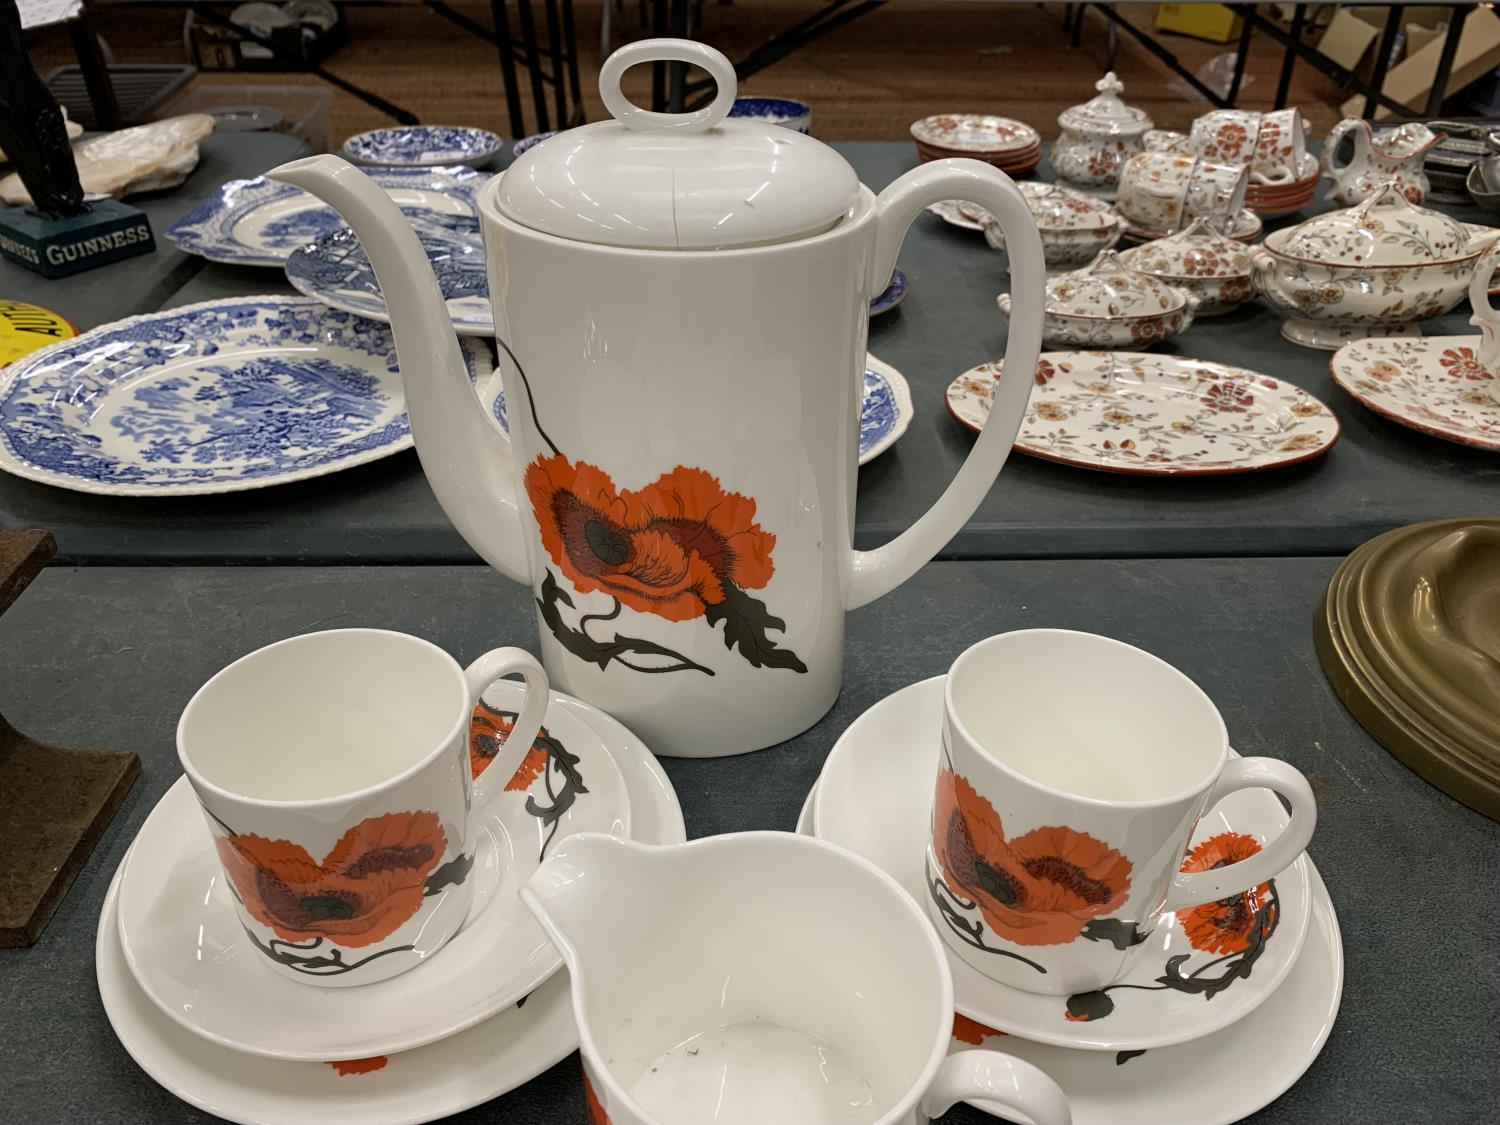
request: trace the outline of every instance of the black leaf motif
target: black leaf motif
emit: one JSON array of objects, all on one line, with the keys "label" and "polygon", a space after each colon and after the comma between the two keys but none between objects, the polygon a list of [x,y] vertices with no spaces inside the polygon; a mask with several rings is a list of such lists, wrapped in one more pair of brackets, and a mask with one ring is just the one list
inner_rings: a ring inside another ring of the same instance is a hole
[{"label": "black leaf motif", "polygon": [[427,879],[424,890],[424,897],[430,897],[450,886],[462,885],[473,866],[474,854],[461,854],[434,870]]},{"label": "black leaf motif", "polygon": [[767,635],[768,630],[785,631],[785,621],[771,615],[763,603],[748,594],[726,578],[722,583],[725,595],[722,602],[706,605],[705,616],[711,627],[723,621],[725,645],[730,649],[738,648],[743,658],[754,667],[786,668],[801,673],[807,673],[807,667],[793,651],[779,647]]},{"label": "black leaf motif", "polygon": [[1144,942],[1150,935],[1150,930],[1142,930],[1133,922],[1121,919],[1105,918],[1088,921],[1080,936],[1086,940],[1109,942],[1117,949],[1122,951]]},{"label": "black leaf motif", "polygon": [[1134,1058],[1144,1055],[1147,1051],[1144,1049],[1136,1049],[1132,1050],[1122,1050],[1116,1053],[1116,1065],[1120,1066]]}]

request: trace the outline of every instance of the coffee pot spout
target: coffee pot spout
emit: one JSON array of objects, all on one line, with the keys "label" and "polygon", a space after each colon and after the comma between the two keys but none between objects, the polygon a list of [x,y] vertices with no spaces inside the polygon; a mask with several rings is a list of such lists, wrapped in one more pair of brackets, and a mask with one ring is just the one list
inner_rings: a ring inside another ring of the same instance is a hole
[{"label": "coffee pot spout", "polygon": [[333,155],[320,155],[284,164],[268,173],[271,178],[302,188],[331,206],[358,236],[380,285],[389,314],[414,439],[423,470],[442,508],[461,535],[486,561],[514,580],[530,583],[518,486],[509,445],[486,417],[468,376],[460,347],[422,244],[392,199],[356,167]]}]

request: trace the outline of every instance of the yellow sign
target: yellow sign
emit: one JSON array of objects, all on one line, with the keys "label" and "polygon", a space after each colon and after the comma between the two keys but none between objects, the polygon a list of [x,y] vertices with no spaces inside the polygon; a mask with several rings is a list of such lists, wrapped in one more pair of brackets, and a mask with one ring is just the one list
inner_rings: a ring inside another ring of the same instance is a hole
[{"label": "yellow sign", "polygon": [[53,311],[28,303],[0,298],[0,367],[45,346],[77,335],[77,330],[69,321]]}]

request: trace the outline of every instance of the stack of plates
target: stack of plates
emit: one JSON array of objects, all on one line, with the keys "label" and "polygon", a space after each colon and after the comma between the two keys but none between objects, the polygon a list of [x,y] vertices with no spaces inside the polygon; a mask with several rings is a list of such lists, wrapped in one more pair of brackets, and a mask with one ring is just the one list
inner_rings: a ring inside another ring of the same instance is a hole
[{"label": "stack of plates", "polygon": [[[152,1078],[182,1099],[221,1118],[264,1125],[306,1125],[310,1122],[423,1122],[460,1111],[513,1089],[566,1057],[579,1043],[561,957],[516,895],[519,887],[558,841],[581,831],[611,831],[648,844],[677,844],[686,838],[681,811],[670,782],[649,750],[624,727],[589,705],[553,691],[544,729],[568,757],[548,758],[528,787],[506,788],[482,819],[471,877],[476,880],[474,904],[462,929],[431,961],[391,979],[352,988],[330,989],[305,986],[267,972],[238,921],[204,818],[185,778],[168,789],[135,838],[105,900],[96,941],[97,978],[106,1015],[125,1048]],[[471,732],[494,730],[494,712],[514,713],[522,695],[519,685],[500,680],[485,692]],[[547,822],[566,774],[574,775],[575,799],[551,826]]]},{"label": "stack of plates", "polygon": [[1293,180],[1283,183],[1259,183],[1252,177],[1247,186],[1244,203],[1247,209],[1262,217],[1279,217],[1299,211],[1313,200],[1320,177],[1320,172],[1317,159],[1312,153],[1304,153],[1298,176]]},{"label": "stack of plates", "polygon": [[951,157],[964,157],[982,160],[1011,175],[1031,171],[1040,160],[1041,140],[1037,131],[1025,123],[1000,116],[979,114],[945,114],[925,118],[912,124],[910,131],[915,140],[920,160],[924,162]]},{"label": "stack of plates", "polygon": [[[1030,993],[997,983],[949,951],[957,1013],[951,1052],[982,1045],[1030,1061],[1058,1083],[1069,1100],[1074,1125],[1224,1125],[1254,1113],[1296,1082],[1316,1057],[1332,1029],[1342,990],[1344,956],[1334,907],[1310,857],[1304,855],[1270,882],[1277,919],[1256,949],[1253,974],[1248,946],[1208,949],[1171,913],[1162,914],[1123,980],[1105,991],[1074,997]],[[920,904],[929,896],[923,853],[930,836],[932,792],[941,753],[944,679],[939,676],[896,691],[863,714],[839,737],[803,810],[797,830],[852,850],[890,874]],[[1194,833],[1194,845],[1228,832],[1262,841],[1278,833],[1287,817],[1276,798],[1265,791],[1234,793],[1207,812]]]}]

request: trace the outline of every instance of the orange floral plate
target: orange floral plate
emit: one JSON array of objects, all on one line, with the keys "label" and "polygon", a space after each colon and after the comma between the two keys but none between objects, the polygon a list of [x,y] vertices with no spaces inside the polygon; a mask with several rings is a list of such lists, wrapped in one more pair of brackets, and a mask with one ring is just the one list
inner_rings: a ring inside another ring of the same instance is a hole
[{"label": "orange floral plate", "polygon": [[[218,1117],[260,1125],[409,1125],[443,1117],[499,1096],[543,1072],[576,1049],[578,1040],[566,974],[558,973],[524,999],[471,1028],[430,1045],[399,1054],[323,1063],[283,1062],[230,1052],[183,1029],[159,1010],[136,985],[118,940],[117,905],[120,876],[117,872],[101,913],[96,948],[96,970],[105,1012],[123,1046],[148,1075],[178,1097]],[[632,807],[631,837],[646,843],[680,843],[686,838],[681,810],[669,779],[646,747],[625,728],[598,710],[571,698],[557,696],[553,706],[577,717],[597,731],[621,771]]]},{"label": "orange floral plate", "polygon": [[[1331,1032],[1340,1006],[1344,968],[1342,941],[1336,913],[1320,875],[1309,861],[1312,884],[1312,924],[1303,950],[1282,986],[1250,1015],[1215,1034],[1177,1046],[1148,1051],[1100,1052],[1071,1050],[1010,1036],[957,1013],[950,1053],[982,1046],[1020,1057],[1044,1070],[1064,1090],[1076,1125],[1230,1125],[1256,1112],[1288,1090],[1311,1067]],[[812,836],[815,786],[802,810],[796,830]]]},{"label": "orange floral plate", "polygon": [[1500,397],[1497,393],[1496,373],[1489,371],[1477,360],[1481,335],[1462,336],[1369,338],[1344,345],[1329,360],[1333,380],[1364,406],[1402,425],[1445,440],[1485,449],[1500,450]]},{"label": "orange floral plate", "polygon": [[[1242,1020],[1273,994],[1295,965],[1311,922],[1310,862],[1305,855],[1275,878],[1240,896],[1159,916],[1124,977],[1103,989],[1069,996],[1033,994],[996,982],[950,953],[957,1012],[990,1028],[1056,1047],[1118,1052],[1171,1046],[1202,1038]],[[853,850],[883,868],[921,904],[928,892],[924,867],[943,716],[943,676],[900,689],[865,712],[842,734],[825,763],[813,802],[817,837]],[[1254,852],[1286,823],[1286,813],[1269,790],[1245,790],[1232,794],[1202,816],[1183,869],[1200,870]]]},{"label": "orange floral plate", "polygon": [[[1254,472],[1286,466],[1321,456],[1338,440],[1339,421],[1322,401],[1295,385],[1248,370],[1190,358],[1150,353],[1107,351],[1043,352],[1034,375],[1035,385],[1014,448],[1029,455],[1073,466],[1116,473],[1156,476],[1209,475]],[[977,432],[983,428],[1003,365],[997,360],[962,373],[946,389],[947,408],[957,421]]]},{"label": "orange floral plate", "polygon": [[[593,727],[566,709],[555,691],[542,734],[478,834],[473,866],[474,900],[464,926],[428,963],[388,980],[333,992],[269,974],[237,918],[201,811],[185,778],[173,785],[143,824],[123,870],[119,906],[121,944],[137,985],[167,1015],[188,1031],[222,1047],[273,1059],[305,1062],[387,1055],[435,1042],[496,1015],[546,981],[562,966],[560,956],[516,893],[557,840],[586,830],[628,835],[631,821],[630,797],[616,762]],[[520,702],[520,685],[501,680],[487,690],[471,727],[471,763],[476,772],[485,768]],[[371,875],[370,894],[380,892],[379,872]]]}]

